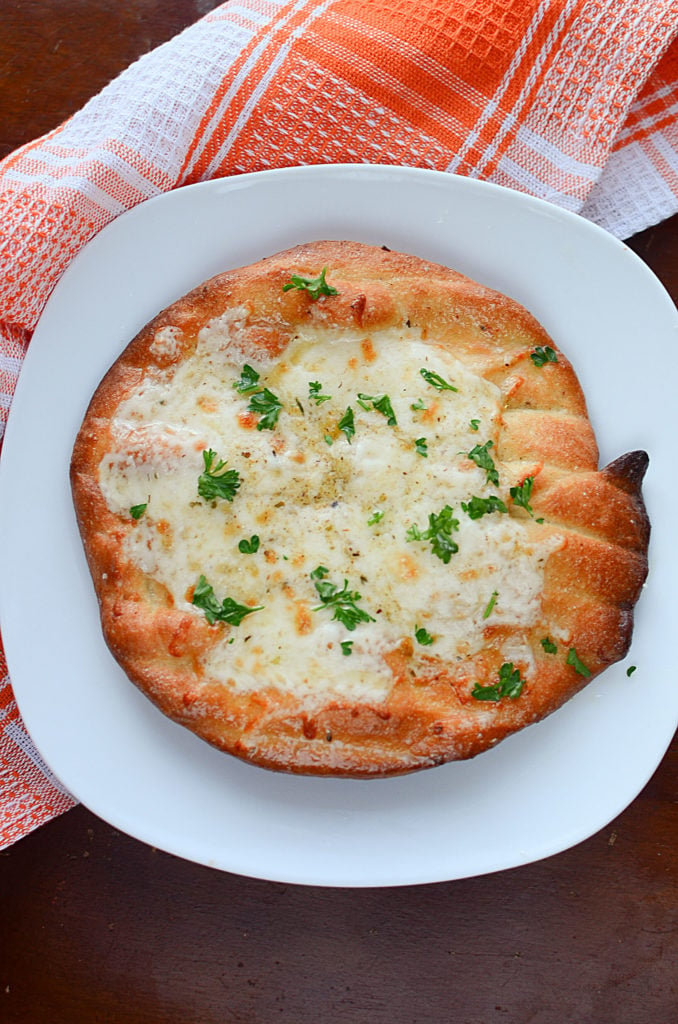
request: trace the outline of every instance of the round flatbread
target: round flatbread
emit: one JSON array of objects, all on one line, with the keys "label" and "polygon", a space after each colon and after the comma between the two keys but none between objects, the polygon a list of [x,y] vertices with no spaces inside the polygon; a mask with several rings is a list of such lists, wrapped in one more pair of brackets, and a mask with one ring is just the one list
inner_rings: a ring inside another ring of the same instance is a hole
[{"label": "round flatbread", "polygon": [[646,577],[649,525],[640,492],[647,454],[629,453],[602,470],[581,387],[567,358],[528,312],[509,298],[424,259],[353,242],[315,242],[221,274],[171,305],[142,330],[111,367],[92,399],[74,447],[71,476],[75,506],[108,645],[127,675],[164,713],[223,750],[262,766],[292,772],[370,777],[401,773],[475,755],[553,711],[629,649],[636,600]]}]

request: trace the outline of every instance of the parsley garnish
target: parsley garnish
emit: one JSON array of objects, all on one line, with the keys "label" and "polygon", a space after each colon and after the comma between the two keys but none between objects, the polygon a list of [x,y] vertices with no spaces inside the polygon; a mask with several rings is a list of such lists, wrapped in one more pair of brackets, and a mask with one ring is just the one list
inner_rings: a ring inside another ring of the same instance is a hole
[{"label": "parsley garnish", "polygon": [[322,384],[318,381],[313,381],[308,383],[309,399],[314,401],[317,406],[331,399],[331,396],[322,394]]},{"label": "parsley garnish", "polygon": [[581,675],[587,678],[591,676],[591,671],[579,658],[574,647],[570,648],[566,659],[566,663],[571,666]]},{"label": "parsley garnish", "polygon": [[296,274],[292,274],[289,282],[282,286],[283,293],[293,289],[306,290],[313,301],[318,300],[321,295],[329,296],[338,295],[338,290],[326,283],[325,276],[328,268],[324,267],[319,276],[315,278],[306,278]]},{"label": "parsley garnish", "polygon": [[540,642],[543,648],[546,653],[553,654],[557,653],[557,645],[548,637],[543,637]]},{"label": "parsley garnish", "polygon": [[256,425],[258,430],[268,429],[273,430],[277,422],[280,413],[282,409],[282,402],[267,388],[264,389],[252,395],[248,405],[248,411],[256,413],[261,417]]},{"label": "parsley garnish", "polygon": [[448,390],[454,392],[458,392],[458,388],[448,382],[438,374],[425,368],[421,368],[420,373],[426,382],[438,390]]},{"label": "parsley garnish", "polygon": [[480,423],[480,420],[475,418],[470,420],[470,428],[474,431],[478,431]]},{"label": "parsley garnish", "polygon": [[380,522],[383,518],[386,513],[382,510],[377,510],[379,509],[373,511],[372,515],[370,517],[367,521],[367,525],[375,525]]},{"label": "parsley garnish", "polygon": [[202,452],[204,464],[204,472],[199,476],[197,488],[199,496],[209,501],[221,498],[232,502],[236,492],[240,486],[241,482],[238,471],[234,469],[228,469],[226,463],[220,459],[215,451],[211,449]]},{"label": "parsley garnish", "polygon": [[483,619],[487,619],[492,612],[496,603],[498,596],[499,596],[497,591],[494,591],[491,596],[485,609],[483,613]]},{"label": "parsley garnish", "polygon": [[193,593],[192,603],[203,610],[208,621],[212,625],[218,621],[236,626],[240,625],[243,619],[254,612],[262,610],[263,606],[252,607],[240,604],[231,598],[224,598],[220,604],[214,593],[212,586],[208,584],[205,577],[201,575]]},{"label": "parsley garnish", "polygon": [[534,476],[527,476],[519,486],[511,487],[510,492],[511,498],[516,505],[524,508],[530,516],[533,516],[533,511],[529,501],[532,492],[534,481]]},{"label": "parsley garnish", "polygon": [[348,582],[345,578],[342,590],[326,579],[329,571],[325,566],[320,565],[309,574],[323,603],[312,610],[317,611],[324,607],[333,608],[333,619],[341,622],[349,631],[353,631],[359,622],[372,622],[377,621],[363,609],[356,607],[361,597],[360,593],[348,590]]},{"label": "parsley garnish", "polygon": [[422,410],[426,410],[427,407],[424,402],[420,397],[416,402],[410,405],[411,410],[416,411]]},{"label": "parsley garnish", "polygon": [[384,394],[375,396],[371,396],[363,393],[358,393],[358,403],[364,409],[368,410],[371,408],[385,416],[389,426],[395,426],[397,422],[389,396]]},{"label": "parsley garnish", "polygon": [[260,539],[258,535],[253,535],[248,539],[241,539],[238,545],[239,551],[244,554],[252,554],[258,551],[260,544]]},{"label": "parsley garnish", "polygon": [[423,457],[428,457],[428,452],[427,439],[423,437],[415,440],[415,447],[416,453]]},{"label": "parsley garnish", "polygon": [[521,678],[519,670],[514,668],[513,663],[503,663],[499,671],[498,683],[486,686],[476,683],[472,691],[472,695],[476,700],[497,702],[506,697],[514,699],[520,696],[525,681]]},{"label": "parsley garnish", "polygon": [[447,505],[438,513],[429,514],[429,527],[422,532],[415,524],[408,528],[406,536],[409,541],[419,541],[426,540],[430,541],[432,552],[446,564],[450,561],[452,555],[459,550],[458,545],[452,539],[452,532],[459,529],[459,521],[453,517],[451,506]]},{"label": "parsley garnish", "polygon": [[148,506],[148,502],[139,504],[130,507],[129,511],[130,515],[134,520],[138,520],[145,512]]},{"label": "parsley garnish", "polygon": [[232,385],[237,391],[244,394],[256,390],[259,385],[259,381],[260,377],[259,373],[255,370],[249,364],[245,364],[241,372],[241,377]]},{"label": "parsley garnish", "polygon": [[626,673],[627,677],[629,677],[637,670],[637,666],[633,665],[632,665],[627,668]]},{"label": "parsley garnish", "polygon": [[415,630],[415,637],[418,643],[424,646],[433,645],[434,639],[428,631],[423,627],[417,627]]},{"label": "parsley garnish", "polygon": [[354,641],[342,641],[341,644],[342,654],[345,656],[350,656],[352,653],[352,648]]},{"label": "parsley garnish", "polygon": [[489,440],[483,445],[475,445],[467,455],[468,459],[472,461],[480,468],[486,470],[486,482],[491,483],[498,487],[499,481],[498,472],[489,451],[493,444],[493,440]]},{"label": "parsley garnish", "polygon": [[530,357],[535,366],[540,367],[544,366],[547,362],[556,363],[558,362],[556,353],[552,347],[548,346],[538,346],[530,353]]},{"label": "parsley garnish", "polygon": [[492,495],[487,498],[472,496],[468,503],[462,501],[461,506],[464,512],[473,520],[480,519],[483,515],[495,512],[507,513],[508,509],[504,503],[497,495]]},{"label": "parsley garnish", "polygon": [[349,406],[340,420],[338,424],[338,429],[344,433],[349,443],[351,442],[351,438],[355,435],[354,414],[352,408]]}]

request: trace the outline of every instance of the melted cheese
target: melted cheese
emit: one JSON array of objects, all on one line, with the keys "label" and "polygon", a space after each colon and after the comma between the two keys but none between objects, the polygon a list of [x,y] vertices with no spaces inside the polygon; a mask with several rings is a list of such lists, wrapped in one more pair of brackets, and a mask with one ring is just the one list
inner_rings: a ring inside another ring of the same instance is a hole
[{"label": "melted cheese", "polygon": [[[432,646],[413,645],[412,670],[417,673],[427,655],[450,661],[468,658],[483,647],[487,604],[496,592],[491,624],[528,628],[537,618],[549,541],[531,542],[521,518],[495,512],[473,521],[460,507],[473,496],[499,495],[506,504],[512,480],[495,457],[502,408],[500,390],[455,359],[449,351],[412,330],[375,332],[369,337],[356,331],[301,331],[278,361],[258,362],[242,355],[247,350],[244,309],[228,311],[201,331],[194,356],[148,380],[117,408],[113,434],[116,443],[100,464],[100,486],[111,511],[129,519],[129,508],[147,501],[147,511],[132,527],[126,542],[128,558],[167,587],[178,607],[202,616],[187,596],[203,574],[218,597],[264,608],[246,617],[238,627],[218,627],[223,638],[205,658],[206,673],[241,691],[268,685],[312,699],[337,695],[358,699],[385,700],[394,682],[384,656],[422,626],[435,638]],[[320,601],[310,574],[319,564],[327,568],[327,580],[361,594],[358,604],[374,619],[350,631]],[[283,407],[274,430],[257,429],[257,416],[247,412],[249,398],[233,387],[247,361],[260,373],[260,385],[277,395]],[[197,479],[204,469],[202,451],[212,448],[242,480],[233,500],[205,501],[198,496]],[[446,565],[425,540],[408,540],[408,528],[427,529],[429,514],[452,505],[458,550]],[[501,486],[494,487],[466,453],[491,439]],[[396,426],[360,395],[390,396]],[[420,374],[423,367],[451,382],[458,391],[436,390]],[[355,433],[349,440],[338,426],[348,406],[354,413]],[[256,554],[241,554],[238,541],[256,534],[261,540]],[[328,400],[317,404],[309,395],[309,383],[319,381]],[[172,330],[165,327],[157,346],[174,344]],[[418,453],[416,441],[426,438],[427,458]],[[352,640],[350,657],[341,647]],[[509,654],[516,658],[515,634]]]}]

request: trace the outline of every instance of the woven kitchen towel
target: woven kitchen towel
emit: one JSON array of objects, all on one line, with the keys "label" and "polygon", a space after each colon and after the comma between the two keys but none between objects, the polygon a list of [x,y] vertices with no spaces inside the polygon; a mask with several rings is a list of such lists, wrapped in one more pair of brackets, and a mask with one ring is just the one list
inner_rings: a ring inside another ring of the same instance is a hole
[{"label": "woven kitchen towel", "polygon": [[[61,128],[11,154],[0,166],[0,431],[5,420],[25,350],[47,297],[76,252],[113,217],[147,198],[186,183],[262,169],[308,163],[369,162],[417,166],[486,179],[537,196],[591,218],[621,238],[678,212],[678,0],[265,0],[233,0],[130,67]],[[4,664],[0,661],[0,846],[4,846],[73,803],[36,753],[19,718]]]}]

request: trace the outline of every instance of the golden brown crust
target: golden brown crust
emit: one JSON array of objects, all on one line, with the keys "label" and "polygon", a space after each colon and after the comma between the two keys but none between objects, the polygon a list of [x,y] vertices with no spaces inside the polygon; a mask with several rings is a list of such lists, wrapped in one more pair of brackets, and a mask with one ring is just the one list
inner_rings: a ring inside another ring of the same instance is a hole
[{"label": "golden brown crust", "polygon": [[[75,508],[100,607],[103,632],[113,654],[131,678],[163,711],[221,749],[265,767],[304,773],[374,776],[398,773],[474,755],[559,707],[599,672],[625,655],[631,639],[634,606],[646,576],[649,525],[640,490],[648,458],[642,451],[626,455],[599,472],[597,446],[580,386],[570,363],[531,315],[515,302],[448,269],[416,258],[351,242],[315,242],[284,252],[208,281],[158,315],[127,347],[94,394],[74,447],[71,474]],[[496,452],[520,480],[533,475],[532,517],[517,507],[511,514],[524,517],[526,534],[550,531],[558,542],[547,560],[539,621],[520,637],[531,649],[535,667],[519,698],[488,702],[470,697],[471,685],[495,680],[501,663],[497,631],[487,626],[485,649],[460,664],[444,664],[432,656],[425,671],[413,680],[407,670],[409,654],[406,644],[388,657],[395,683],[386,702],[373,703],[334,699],[311,709],[300,699],[265,685],[255,692],[240,692],[204,675],[204,655],[217,641],[220,627],[176,606],[168,590],[125,557],[122,543],[135,524],[109,510],[98,482],[99,464],[111,446],[111,423],[117,407],[145,378],[178,365],[194,351],[200,328],[235,306],[247,309],[247,338],[253,352],[281,355],[300,325],[352,326],[365,331],[406,326],[432,333],[464,363],[501,389],[504,413]],[[339,294],[330,301],[313,302],[306,291],[282,291],[292,272],[315,277],[323,266]],[[552,346],[558,361],[537,368],[529,356],[536,346]],[[159,349],[152,342],[162,328],[176,329],[176,344]],[[571,649],[591,675],[584,675],[565,659]],[[557,655],[544,650],[544,637],[559,637]]]}]

